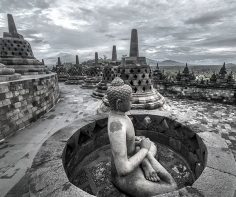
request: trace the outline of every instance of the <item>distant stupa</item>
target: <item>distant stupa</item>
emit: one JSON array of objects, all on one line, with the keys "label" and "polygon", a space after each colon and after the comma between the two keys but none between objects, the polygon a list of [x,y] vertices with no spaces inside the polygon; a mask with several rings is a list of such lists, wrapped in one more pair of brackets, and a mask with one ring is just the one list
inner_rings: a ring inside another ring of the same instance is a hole
[{"label": "distant stupa", "polygon": [[77,54],[76,56],[76,63],[69,68],[67,73],[69,74],[67,81],[66,80],[65,84],[71,84],[80,85],[84,83],[85,76],[83,76],[82,71],[82,65],[79,64],[79,58]]},{"label": "distant stupa", "polygon": [[139,57],[139,53],[138,42],[138,36],[137,29],[132,29],[131,34],[130,50],[130,57]]},{"label": "distant stupa", "polygon": [[98,52],[95,52],[95,66],[98,65]]},{"label": "distant stupa", "polygon": [[88,69],[88,74],[86,78],[85,80],[84,78],[84,82],[81,87],[81,88],[90,89],[96,88],[98,84],[102,79],[102,69],[103,69],[101,65],[98,61],[98,52],[95,52],[95,60],[93,66],[90,66]]},{"label": "distant stupa", "polygon": [[102,79],[99,83],[94,91],[93,90],[92,96],[96,98],[102,99],[106,94],[106,93],[108,87],[108,83],[109,85],[113,79],[117,76],[117,70],[118,66],[116,65],[117,61],[117,56],[116,47],[117,46],[113,45],[112,54],[112,62],[109,63],[105,65],[103,70]]},{"label": "distant stupa", "polygon": [[79,58],[77,54],[76,57],[76,65],[79,65]]},{"label": "distant stupa", "polygon": [[117,46],[113,45],[112,54],[112,61],[117,61],[117,54],[116,47]]},{"label": "distant stupa", "polygon": [[152,72],[150,67],[146,62],[146,58],[144,57],[140,57],[139,55],[138,38],[138,33],[136,29],[132,29],[131,33],[130,50],[130,57],[124,57],[124,59],[121,66],[119,66],[118,71],[118,75],[128,84],[132,87],[133,92],[132,107],[134,109],[154,109],[160,107],[164,105],[165,101],[164,97],[153,88],[152,76]]}]

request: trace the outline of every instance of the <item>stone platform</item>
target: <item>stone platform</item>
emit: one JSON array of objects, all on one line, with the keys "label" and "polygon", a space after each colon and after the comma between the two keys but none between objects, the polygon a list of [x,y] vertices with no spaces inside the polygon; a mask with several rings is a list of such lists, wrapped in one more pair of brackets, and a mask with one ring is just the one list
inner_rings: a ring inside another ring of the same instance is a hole
[{"label": "stone platform", "polygon": [[40,117],[37,121],[32,123],[25,128],[19,131],[14,135],[4,140],[4,142],[0,143],[0,192],[0,196],[14,197],[17,196],[21,197],[23,196],[28,197],[28,178],[26,171],[31,167],[33,159],[44,141],[54,133],[72,122],[76,119],[81,119],[96,113],[95,109],[99,106],[99,102],[91,97],[92,90],[83,90],[78,86],[70,85],[66,85],[63,83],[59,83],[60,89],[60,97],[57,105],[47,113]]},{"label": "stone platform", "polygon": [[107,83],[108,82],[102,81],[98,83],[97,87],[93,92],[91,96],[95,98],[101,99],[105,96],[107,89],[108,86]]},{"label": "stone platform", "polygon": [[93,92],[92,96],[99,99],[102,99],[106,94],[107,89],[110,84],[114,79],[116,76],[117,78],[117,70],[118,66],[108,65],[109,66],[105,66],[103,70],[103,74],[101,82],[97,85],[97,87]]},{"label": "stone platform", "polygon": [[0,82],[4,82],[8,81],[19,80],[21,78],[21,74],[15,73],[11,75],[0,75]]},{"label": "stone platform", "polygon": [[[218,197],[225,196],[234,197],[236,182],[236,167],[234,158],[225,141],[216,134],[208,131],[202,130],[202,128],[187,123],[179,122],[170,118],[168,114],[155,112],[139,111],[133,111],[131,117],[136,131],[136,135],[144,135],[148,137],[153,141],[157,141],[163,143],[181,154],[188,162],[197,180],[188,186],[167,194],[158,195],[155,197],[174,196],[193,196],[198,197],[202,196],[213,197]],[[107,122],[107,118],[103,116],[92,116],[85,119],[74,121],[73,123],[57,132],[46,141],[36,156],[30,171],[30,192],[31,196],[75,196],[82,197],[91,195],[85,191],[73,185],[77,174],[76,168],[87,155],[109,143],[106,126]],[[114,188],[105,192],[109,194],[104,196],[125,196]],[[84,176],[83,172],[79,175]]]},{"label": "stone platform", "polygon": [[[25,61],[28,63],[29,63],[29,64],[25,65],[21,65],[18,63],[15,64],[17,65],[12,65],[8,63],[7,66],[8,68],[12,68],[15,69],[16,72],[24,75],[31,75],[36,74],[34,75],[40,74],[44,74],[46,73],[46,69],[45,66],[41,65],[41,64],[37,59],[38,63],[39,64],[31,64],[29,62]],[[4,63],[4,59],[2,58],[0,61]],[[15,59],[17,59],[16,57]],[[24,60],[23,62],[25,62]]]},{"label": "stone platform", "polygon": [[67,80],[66,82],[65,80],[65,84],[69,84],[82,85],[84,82],[85,76],[69,76]]},{"label": "stone platform", "polygon": [[99,83],[101,80],[101,78],[93,77],[89,77],[85,79],[83,84],[82,84],[81,88],[86,89],[92,89],[96,88]]},{"label": "stone platform", "polygon": [[[9,138],[5,140],[5,142],[0,145],[0,191],[2,196],[12,197],[13,196],[25,196],[29,195],[28,190],[28,175],[25,171],[31,166],[33,159],[44,141],[50,137],[54,133],[75,120],[85,118],[92,114],[96,114],[96,110],[100,105],[102,101],[90,97],[92,90],[82,89],[78,86],[68,85],[64,85],[64,83],[59,83],[61,95],[60,96],[60,100],[53,110],[44,115],[38,120]],[[198,102],[190,100],[176,99],[166,99],[166,105],[165,109],[159,110],[152,110],[152,112],[163,115],[167,115],[173,119],[175,119],[192,127],[200,128],[197,132],[205,131],[214,135],[222,137],[228,145],[229,149],[224,148],[226,155],[222,157],[227,161],[228,150],[232,151],[236,159],[236,107],[231,105],[203,102]],[[232,177],[232,173],[224,172],[220,172],[212,165],[208,169],[209,177],[216,175],[219,179],[223,181],[228,177]],[[229,197],[235,187],[233,184],[228,190],[227,185],[231,182],[226,182],[225,186],[228,191],[225,195]],[[218,156],[215,158],[211,158],[212,164],[218,164],[218,166],[231,165],[226,162],[220,164],[216,159]],[[182,191],[182,196],[188,192],[193,192],[192,188],[187,188]],[[59,159],[61,156],[60,149],[55,149],[55,155],[57,151]],[[219,142],[213,140],[215,143],[211,145],[218,146]],[[70,185],[67,181],[65,188],[69,187]],[[147,113],[151,111],[143,110],[142,113]],[[173,195],[169,196],[180,196],[180,193]],[[63,142],[64,137],[61,137],[61,144]],[[222,149],[218,147],[216,152]],[[48,154],[44,153],[44,158]],[[72,130],[70,129],[65,132],[69,132]],[[220,197],[221,193],[216,197]],[[214,151],[214,149],[209,150]]]}]

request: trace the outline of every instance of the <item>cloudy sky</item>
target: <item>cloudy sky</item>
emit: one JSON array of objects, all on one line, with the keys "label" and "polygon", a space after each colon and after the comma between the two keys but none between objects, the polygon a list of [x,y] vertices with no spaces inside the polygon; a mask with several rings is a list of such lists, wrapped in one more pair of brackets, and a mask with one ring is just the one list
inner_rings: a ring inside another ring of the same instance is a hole
[{"label": "cloudy sky", "polygon": [[111,56],[112,45],[117,45],[118,57],[129,53],[129,47],[130,33],[132,28],[138,28],[139,40],[140,54],[149,58],[160,61],[168,59],[184,62],[203,64],[221,64],[223,61],[236,63],[236,0],[124,0],[120,1],[116,0],[14,0],[0,0],[0,34],[7,30],[6,13],[12,13],[19,33],[23,35],[31,44],[35,56],[39,59],[52,57],[56,57],[60,54],[68,53],[73,55],[78,54],[81,60],[85,60],[94,56],[94,52],[98,51],[100,58],[104,55],[110,58]]}]

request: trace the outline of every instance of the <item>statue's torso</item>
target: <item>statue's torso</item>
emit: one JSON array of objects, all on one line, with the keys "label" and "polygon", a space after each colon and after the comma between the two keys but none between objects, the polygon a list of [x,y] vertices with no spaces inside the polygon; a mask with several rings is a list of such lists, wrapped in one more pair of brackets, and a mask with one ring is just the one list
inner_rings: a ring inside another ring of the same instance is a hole
[{"label": "statue's torso", "polygon": [[129,117],[127,116],[126,122],[127,120],[126,127],[126,139],[127,149],[127,153],[128,157],[131,156],[133,156],[135,152],[135,133],[134,129],[133,124]]},{"label": "statue's torso", "polygon": [[[118,121],[119,120],[122,124],[122,126],[124,126],[126,130],[126,140],[127,154],[128,158],[134,155],[135,153],[135,133],[132,121],[130,119],[128,116],[120,117],[113,117],[111,116],[110,115],[108,124],[112,122],[114,119],[114,121]],[[116,168],[114,163],[114,159],[112,155],[111,162],[111,166],[113,175],[117,175]]]}]

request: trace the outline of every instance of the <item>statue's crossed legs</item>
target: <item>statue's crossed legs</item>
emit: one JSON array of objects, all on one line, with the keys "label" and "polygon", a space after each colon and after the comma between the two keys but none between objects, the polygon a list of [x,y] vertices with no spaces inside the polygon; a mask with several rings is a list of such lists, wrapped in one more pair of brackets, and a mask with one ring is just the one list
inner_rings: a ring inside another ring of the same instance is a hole
[{"label": "statue's crossed legs", "polygon": [[[121,177],[119,176],[113,177],[113,182],[119,189],[128,194],[131,196],[140,197],[147,197],[160,194],[165,193],[172,191],[177,187],[175,182],[171,175],[166,170],[155,158],[156,152],[157,154],[157,149],[154,143],[152,141],[151,147],[147,155],[143,161],[142,162],[141,166],[137,167],[136,169],[126,176]],[[140,148],[138,144],[138,142],[136,146],[136,150],[137,152]]]}]

